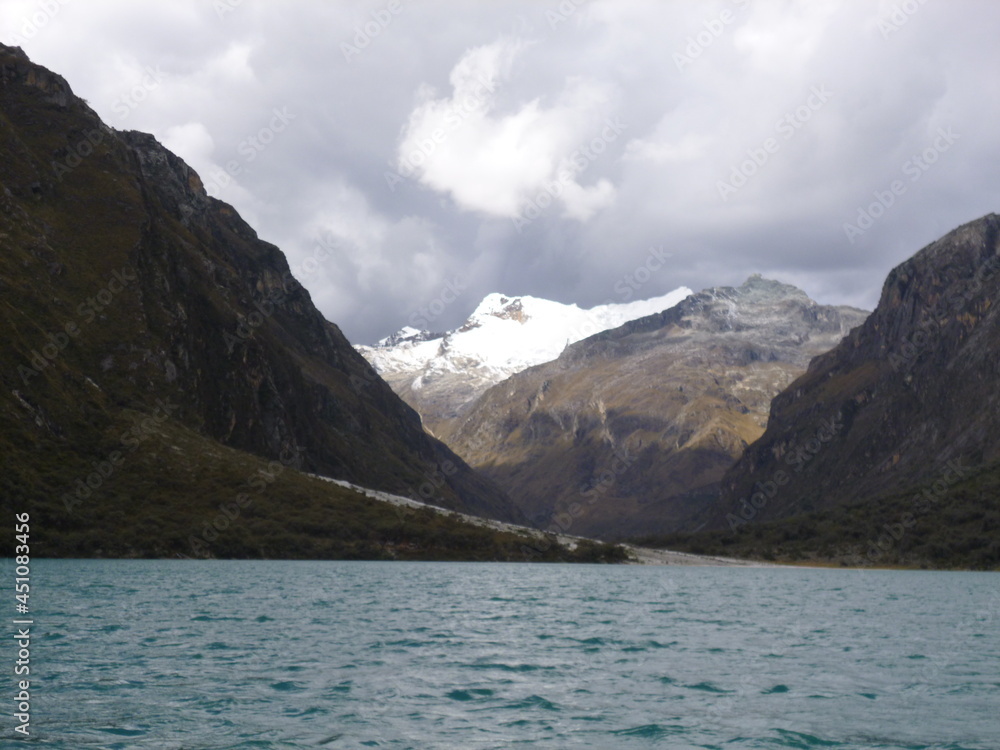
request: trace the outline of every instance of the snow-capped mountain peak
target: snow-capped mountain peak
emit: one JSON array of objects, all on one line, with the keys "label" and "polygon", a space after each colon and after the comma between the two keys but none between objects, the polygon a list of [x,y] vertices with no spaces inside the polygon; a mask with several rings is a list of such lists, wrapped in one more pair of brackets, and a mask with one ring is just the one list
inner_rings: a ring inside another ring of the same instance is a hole
[{"label": "snow-capped mountain peak", "polygon": [[372,346],[356,347],[396,391],[426,418],[454,414],[489,387],[524,369],[556,359],[566,346],[594,334],[672,307],[692,293],[690,289],[682,287],[667,294],[647,300],[605,304],[587,309],[530,296],[515,296],[497,293],[487,295],[462,325],[447,333],[433,333],[406,327]]},{"label": "snow-capped mountain peak", "polygon": [[443,334],[437,333],[437,334],[407,326],[405,326],[395,333],[378,341],[376,348],[390,348],[409,343],[416,343],[441,338]]}]

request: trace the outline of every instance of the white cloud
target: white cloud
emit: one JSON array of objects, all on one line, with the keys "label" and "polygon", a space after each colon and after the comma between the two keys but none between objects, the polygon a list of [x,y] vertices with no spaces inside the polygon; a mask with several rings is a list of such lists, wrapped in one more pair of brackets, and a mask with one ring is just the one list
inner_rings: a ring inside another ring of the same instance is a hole
[{"label": "white cloud", "polygon": [[247,42],[231,43],[224,52],[210,60],[206,67],[208,78],[244,82],[252,82],[256,79],[250,61],[250,56],[253,50],[253,46]]},{"label": "white cloud", "polygon": [[842,0],[791,0],[791,2],[754,4],[746,23],[735,30],[733,40],[734,48],[745,57],[754,69],[774,74],[785,72],[793,75],[808,63],[820,48],[823,39],[830,29],[830,18],[844,6]]},{"label": "white cloud", "polygon": [[672,140],[669,135],[659,138],[655,137],[647,139],[636,138],[628,143],[626,154],[626,159],[642,160],[660,163],[675,162],[690,162],[705,157],[714,141],[713,137],[703,133],[689,133]]},{"label": "white cloud", "polygon": [[215,147],[214,140],[204,125],[198,121],[171,127],[166,130],[163,139],[163,145],[182,158],[193,168],[200,173],[206,174],[213,165],[212,156]]},{"label": "white cloud", "polygon": [[451,196],[459,207],[499,217],[517,217],[527,200],[545,190],[558,194],[568,217],[585,220],[598,208],[609,204],[615,189],[606,179],[586,188],[576,179],[590,164],[575,151],[599,133],[611,99],[607,86],[582,78],[570,77],[548,107],[537,97],[504,114],[496,111],[502,88],[507,84],[514,59],[526,45],[521,40],[503,39],[466,52],[450,73],[451,96],[437,97],[431,88],[423,87],[420,102],[411,114],[398,149],[397,168],[404,177],[415,177],[424,185]]}]

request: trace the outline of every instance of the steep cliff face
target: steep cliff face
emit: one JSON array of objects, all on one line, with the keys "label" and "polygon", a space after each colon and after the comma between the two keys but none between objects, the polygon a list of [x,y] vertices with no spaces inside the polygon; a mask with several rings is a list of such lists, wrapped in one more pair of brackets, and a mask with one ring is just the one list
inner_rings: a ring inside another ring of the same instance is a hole
[{"label": "steep cliff face", "polygon": [[486,392],[443,438],[472,464],[505,488],[537,525],[608,538],[656,533],[683,528],[715,495],[724,472],[764,430],[770,400],[805,369],[810,359],[832,347],[867,315],[863,311],[817,305],[797,288],[754,276],[739,288],[713,288],[689,297],[671,309],[626,324],[571,345],[557,360],[519,373]]},{"label": "steep cliff face", "polygon": [[[474,513],[516,521],[518,515],[502,492],[472,471],[453,452],[423,431],[418,415],[392,392],[338,330],[315,309],[307,291],[293,278],[280,249],[259,239],[232,207],[207,195],[197,174],[147,134],[110,130],[60,77],[30,62],[19,49],[0,46],[0,383],[0,441],[3,447],[5,501],[35,504],[55,524],[66,522],[55,500],[70,491],[76,479],[116,450],[131,455],[121,428],[145,417],[169,418],[169,424],[216,443],[277,462],[295,456],[295,467]],[[185,494],[184,481],[178,480],[177,499]]]},{"label": "steep cliff face", "polygon": [[1000,364],[1000,217],[992,214],[954,230],[893,270],[886,280],[878,306],[868,320],[833,350],[814,361],[806,373],[774,399],[766,432],[752,444],[723,480],[721,501],[708,518],[710,528],[739,528],[746,521],[765,521],[906,492],[910,488],[939,485],[938,497],[971,472],[1000,462],[1000,423],[998,419]]}]

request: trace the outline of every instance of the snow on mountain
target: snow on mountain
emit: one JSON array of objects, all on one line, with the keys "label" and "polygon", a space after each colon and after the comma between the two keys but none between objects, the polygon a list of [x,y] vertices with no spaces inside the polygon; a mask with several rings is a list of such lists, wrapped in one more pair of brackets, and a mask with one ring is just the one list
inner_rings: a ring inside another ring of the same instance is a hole
[{"label": "snow on mountain", "polygon": [[556,359],[567,345],[599,332],[620,326],[626,322],[671,308],[693,292],[683,287],[660,297],[627,303],[602,305],[587,309],[529,296],[515,297],[494,293],[486,296],[463,325],[456,330],[441,335],[406,327],[372,347],[356,347],[380,373],[384,370],[405,370],[440,369],[461,372],[471,367],[494,371],[496,382],[531,366]]},{"label": "snow on mountain", "polygon": [[491,386],[524,369],[555,359],[567,345],[635,319],[671,308],[692,293],[690,289],[682,287],[660,297],[624,303],[610,303],[587,309],[529,296],[516,297],[495,293],[488,295],[458,329],[440,335],[407,327],[371,346],[355,347],[403,398],[422,414],[430,427],[438,420],[455,416],[461,408]]}]

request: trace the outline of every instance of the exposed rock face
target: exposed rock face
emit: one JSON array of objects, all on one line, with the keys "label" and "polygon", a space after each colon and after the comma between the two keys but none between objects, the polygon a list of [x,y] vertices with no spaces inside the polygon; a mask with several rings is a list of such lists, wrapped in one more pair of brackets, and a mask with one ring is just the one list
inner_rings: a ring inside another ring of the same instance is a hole
[{"label": "exposed rock face", "polygon": [[458,329],[444,333],[432,333],[407,327],[381,341],[375,347],[361,346],[357,348],[400,396],[421,414],[425,426],[435,435],[445,434],[478,396],[490,387],[531,366],[555,359],[567,345],[593,334],[671,307],[690,294],[690,290],[682,288],[656,298],[630,302],[608,303],[587,310],[535,297],[512,297],[496,293],[488,295]]},{"label": "exposed rock face", "polygon": [[[1000,305],[1000,217],[992,214],[952,231],[894,269],[886,280],[878,306],[866,322],[830,352],[814,360],[805,374],[774,399],[766,432],[752,444],[723,480],[721,501],[709,517],[709,528],[740,527],[741,519],[764,520],[783,518],[891,493],[901,494],[911,487],[955,481],[949,460],[966,467],[986,467],[1000,461],[1000,394]],[[766,484],[781,471],[788,480],[776,490]],[[751,509],[746,504],[762,487],[768,490]]]},{"label": "exposed rock face", "polygon": [[48,481],[40,462],[46,452],[105,455],[117,443],[107,435],[124,411],[151,413],[157,400],[171,405],[170,418],[218,443],[274,460],[294,449],[299,468],[374,488],[411,495],[430,482],[434,491],[419,493],[424,499],[455,509],[517,521],[517,515],[502,492],[473,472],[443,444],[424,433],[418,415],[392,392],[338,330],[316,310],[307,291],[292,277],[280,249],[259,239],[232,207],[207,195],[197,174],[148,134],[109,130],[61,77],[29,62],[19,49],[0,46],[0,290],[4,304],[0,306],[0,411],[6,462],[19,470],[8,491],[28,499]]},{"label": "exposed rock face", "polygon": [[593,336],[567,348],[557,360],[523,371],[487,391],[443,438],[468,461],[504,487],[533,523],[579,534],[613,538],[680,529],[717,492],[719,480],[746,447],[764,431],[770,399],[804,371],[811,358],[831,348],[867,315],[854,308],[819,306],[797,288],[755,276],[738,288],[713,288],[691,296],[673,308]]}]

